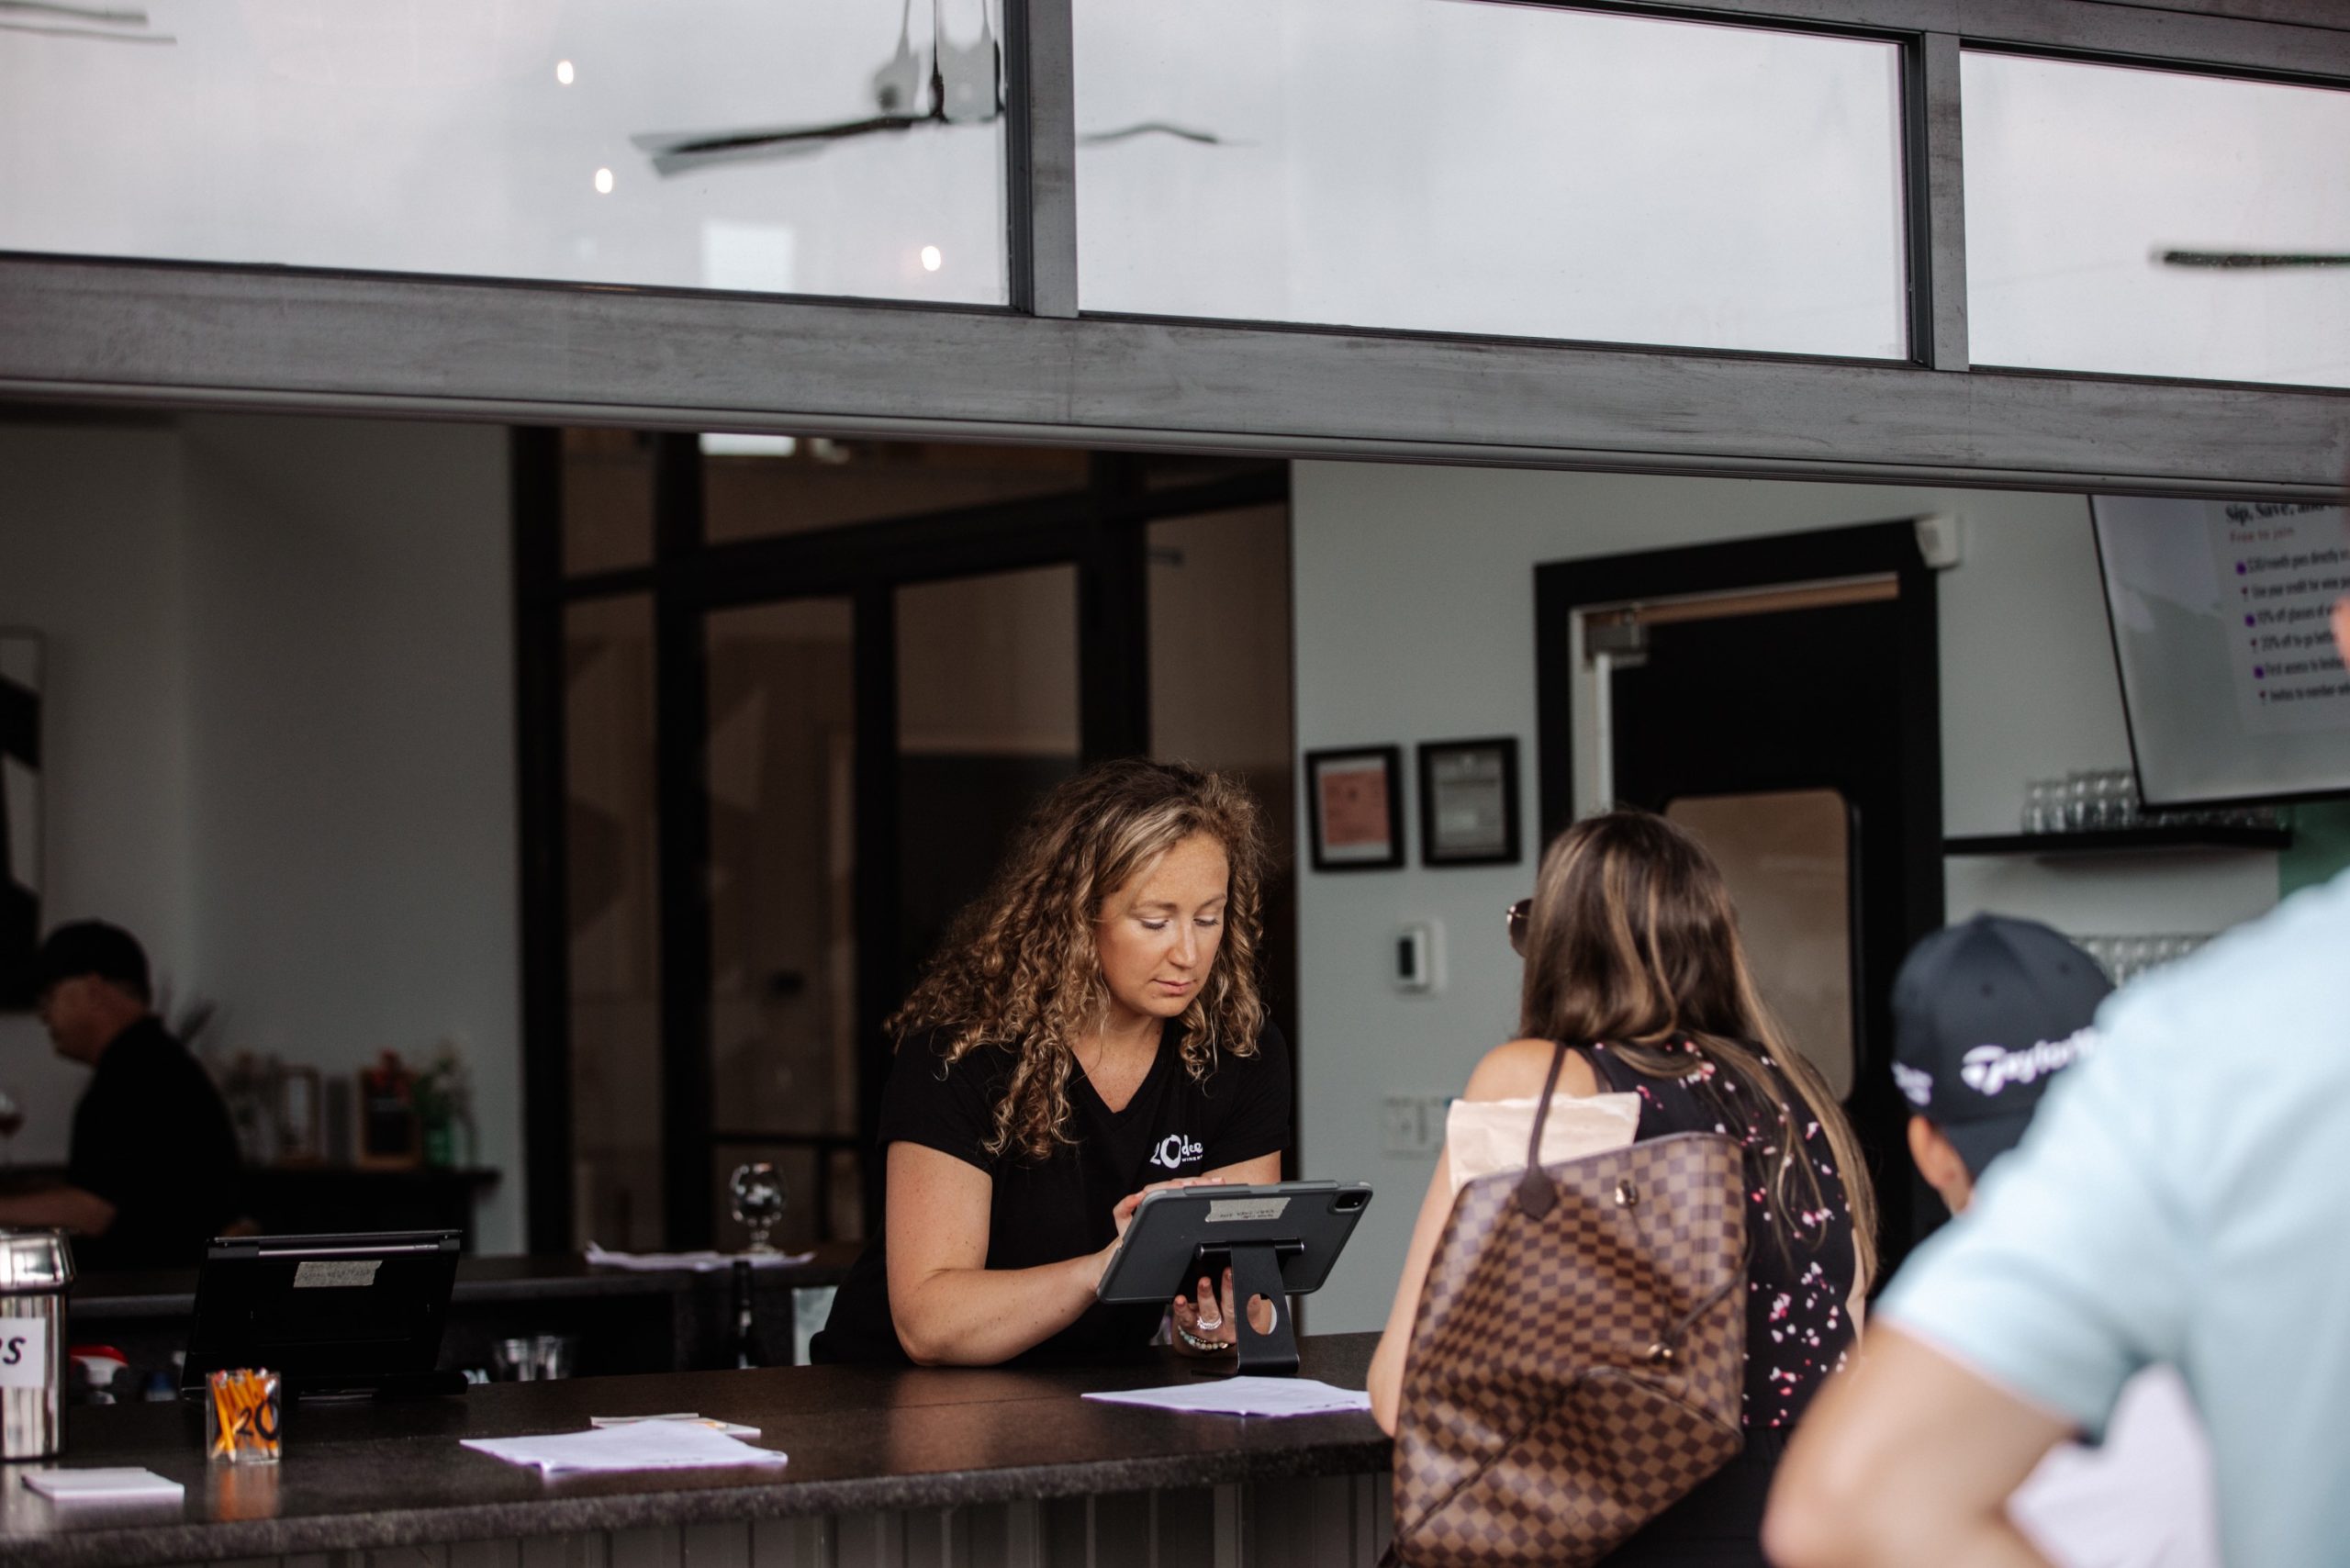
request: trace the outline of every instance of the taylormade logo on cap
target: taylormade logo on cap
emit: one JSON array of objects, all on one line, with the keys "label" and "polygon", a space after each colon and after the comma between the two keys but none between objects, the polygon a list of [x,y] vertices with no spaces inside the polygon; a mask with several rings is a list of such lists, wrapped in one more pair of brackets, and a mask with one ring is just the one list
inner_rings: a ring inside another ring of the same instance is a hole
[{"label": "taylormade logo on cap", "polygon": [[1994,1096],[2011,1085],[2026,1085],[2061,1070],[2090,1053],[2097,1044],[2094,1029],[2085,1028],[2060,1041],[2042,1041],[2020,1049],[1987,1044],[1973,1047],[1963,1056],[1959,1076],[1968,1087],[1986,1096]]}]

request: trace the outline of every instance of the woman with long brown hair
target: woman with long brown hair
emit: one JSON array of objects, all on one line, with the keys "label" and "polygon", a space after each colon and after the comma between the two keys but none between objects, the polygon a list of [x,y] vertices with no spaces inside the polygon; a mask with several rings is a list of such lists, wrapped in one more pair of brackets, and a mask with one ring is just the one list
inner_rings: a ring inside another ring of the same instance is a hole
[{"label": "woman with long brown hair", "polygon": [[[1755,991],[1727,888],[1708,855],[1684,831],[1649,812],[1617,810],[1583,820],[1560,835],[1543,857],[1534,898],[1510,909],[1510,938],[1525,958],[1518,1037],[1491,1050],[1470,1077],[1464,1102],[1533,1104],[1559,1055],[1559,1092],[1572,1096],[1627,1095],[1639,1139],[1686,1132],[1726,1133],[1742,1142],[1750,1188],[1744,1452],[1610,1555],[1610,1563],[1761,1563],[1760,1522],[1770,1479],[1789,1428],[1853,1343],[1860,1294],[1874,1265],[1874,1208],[1856,1138],[1830,1089],[1774,1023]],[[1448,1150],[1420,1213],[1390,1319],[1373,1360],[1370,1383],[1375,1416],[1394,1430],[1411,1332],[1430,1260],[1451,1208]]]},{"label": "woman with long brown hair", "polygon": [[[1161,1308],[1097,1305],[1093,1290],[1141,1194],[1152,1187],[1199,1181],[1275,1182],[1288,1136],[1291,1093],[1286,1046],[1266,1015],[1257,980],[1266,856],[1259,810],[1237,780],[1194,768],[1135,759],[1099,765],[1054,790],[1031,816],[988,892],[964,913],[932,969],[889,1025],[898,1050],[878,1119],[885,1170],[885,1229],[855,1264],[811,1353],[817,1361],[984,1365],[1021,1357],[1100,1359],[1138,1351],[1157,1332]],[[1202,1355],[1225,1350],[1237,1338],[1228,1294],[1202,1286],[1172,1302],[1176,1348]]]}]

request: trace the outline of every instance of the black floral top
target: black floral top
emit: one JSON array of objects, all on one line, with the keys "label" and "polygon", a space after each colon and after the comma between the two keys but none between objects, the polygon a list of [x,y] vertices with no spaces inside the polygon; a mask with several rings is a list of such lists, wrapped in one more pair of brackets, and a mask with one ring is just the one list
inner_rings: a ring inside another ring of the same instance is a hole
[{"label": "black floral top", "polygon": [[[1844,1364],[1855,1338],[1850,1308],[1857,1268],[1851,1208],[1824,1130],[1806,1116],[1802,1156],[1813,1164],[1825,1208],[1794,1213],[1795,1235],[1783,1238],[1775,1227],[1767,1187],[1788,1130],[1777,1105],[1751,1105],[1737,1081],[1684,1042],[1691,1070],[1677,1079],[1656,1077],[1637,1069],[1602,1043],[1585,1053],[1606,1089],[1640,1096],[1639,1139],[1688,1132],[1718,1132],[1739,1137],[1745,1147],[1749,1179],[1749,1305],[1744,1419],[1750,1428],[1792,1428],[1823,1380]],[[1803,1102],[1789,1085],[1785,1099],[1801,1115]]]}]

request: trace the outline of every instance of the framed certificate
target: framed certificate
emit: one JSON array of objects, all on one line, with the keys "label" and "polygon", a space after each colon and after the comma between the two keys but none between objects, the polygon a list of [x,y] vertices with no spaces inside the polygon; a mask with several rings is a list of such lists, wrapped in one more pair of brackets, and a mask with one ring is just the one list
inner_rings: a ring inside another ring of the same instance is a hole
[{"label": "framed certificate", "polygon": [[1310,828],[1311,864],[1316,871],[1394,868],[1404,866],[1400,747],[1386,745],[1306,752],[1304,758]]},{"label": "framed certificate", "polygon": [[1426,743],[1417,747],[1420,801],[1422,864],[1431,867],[1516,864],[1521,857],[1516,738],[1505,736],[1486,739]]}]

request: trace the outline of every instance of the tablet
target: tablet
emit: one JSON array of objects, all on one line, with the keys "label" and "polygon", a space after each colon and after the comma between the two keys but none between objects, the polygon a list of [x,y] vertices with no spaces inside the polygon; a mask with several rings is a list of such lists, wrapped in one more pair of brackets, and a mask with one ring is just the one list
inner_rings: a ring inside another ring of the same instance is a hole
[{"label": "tablet", "polygon": [[1248,1186],[1222,1184],[1151,1192],[1141,1202],[1096,1291],[1100,1300],[1110,1303],[1166,1302],[1193,1287],[1203,1273],[1218,1276],[1235,1248],[1270,1249],[1276,1257],[1285,1294],[1311,1293],[1321,1287],[1372,1195],[1368,1184],[1316,1181]]},{"label": "tablet", "polygon": [[199,1276],[182,1384],[184,1396],[200,1395],[209,1371],[240,1367],[269,1368],[281,1373],[287,1398],[343,1394],[439,1394],[463,1389],[462,1377],[434,1372],[462,1242],[460,1233],[451,1230],[216,1238],[208,1248]]}]

